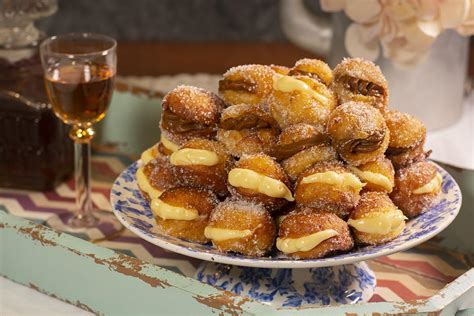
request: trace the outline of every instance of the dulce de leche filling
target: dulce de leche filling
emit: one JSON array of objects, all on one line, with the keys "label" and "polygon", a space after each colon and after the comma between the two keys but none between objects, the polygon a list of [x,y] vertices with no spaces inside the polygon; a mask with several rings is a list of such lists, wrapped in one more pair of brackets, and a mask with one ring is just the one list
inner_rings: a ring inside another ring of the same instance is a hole
[{"label": "dulce de leche filling", "polygon": [[375,212],[366,217],[358,219],[349,219],[347,223],[358,231],[371,234],[379,234],[384,235],[389,233],[399,228],[407,218],[403,214],[399,209],[393,211],[387,212]]},{"label": "dulce de leche filling", "polygon": [[304,177],[301,181],[302,184],[317,183],[322,183],[334,185],[339,186],[348,186],[360,191],[365,184],[360,181],[356,176],[350,173],[344,172],[346,173],[338,173],[334,171],[325,171],[327,172],[317,173]]},{"label": "dulce de leche filling", "polygon": [[198,165],[213,166],[219,164],[219,159],[218,155],[214,152],[202,149],[187,148],[183,148],[171,154],[170,159],[171,164],[179,166],[184,165]]},{"label": "dulce de leche filling", "polygon": [[151,201],[151,209],[155,215],[165,220],[171,219],[172,220],[193,220],[199,217],[199,212],[195,209],[190,209],[182,207],[170,205],[164,202],[158,198],[156,198]]},{"label": "dulce de leche filling", "polygon": [[436,175],[431,181],[424,185],[416,189],[411,193],[416,194],[421,194],[434,193],[439,191],[441,187],[442,181],[443,180],[441,174],[437,172]]},{"label": "dulce de leche filling", "polygon": [[362,181],[374,184],[379,186],[383,188],[388,192],[390,193],[391,192],[393,188],[393,184],[390,180],[389,178],[382,174],[369,171],[363,171],[355,167],[350,167],[351,171],[361,179]]},{"label": "dulce de leche filling", "polygon": [[338,235],[338,232],[332,229],[327,229],[313,234],[297,238],[277,238],[276,243],[276,247],[281,251],[286,254],[293,253],[301,251],[305,252],[311,250],[322,242],[334,236]]},{"label": "dulce de leche filling", "polygon": [[285,92],[299,91],[300,93],[307,94],[313,97],[321,103],[325,104],[329,102],[329,99],[322,94],[318,93],[307,84],[306,83],[291,76],[287,76],[283,75],[275,74],[273,78],[273,88],[280,91]]},{"label": "dulce de leche filling", "polygon": [[228,176],[228,180],[231,185],[235,187],[239,187],[256,191],[260,193],[271,197],[278,198],[284,198],[289,201],[294,201],[294,199],[291,192],[287,186],[283,182],[264,175],[263,175],[252,170],[240,168],[234,168],[229,172]]},{"label": "dulce de leche filling", "polygon": [[207,226],[204,231],[204,234],[206,238],[217,241],[221,241],[226,240],[238,238],[244,238],[251,235],[253,231],[248,229],[242,230],[237,230]]},{"label": "dulce de leche filling", "polygon": [[153,200],[154,199],[158,198],[162,193],[163,192],[153,187],[144,173],[144,168],[142,165],[137,171],[136,176],[138,185],[140,189],[144,192],[148,194],[149,198]]}]

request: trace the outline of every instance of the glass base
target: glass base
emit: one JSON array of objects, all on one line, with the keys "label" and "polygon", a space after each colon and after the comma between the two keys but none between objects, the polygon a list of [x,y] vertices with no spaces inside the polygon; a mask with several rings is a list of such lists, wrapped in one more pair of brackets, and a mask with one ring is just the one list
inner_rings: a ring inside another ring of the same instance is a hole
[{"label": "glass base", "polygon": [[71,234],[81,238],[93,241],[110,238],[125,229],[115,216],[110,212],[97,210],[86,216],[77,214],[70,212],[60,214],[56,217],[50,219],[47,223],[53,229]]}]

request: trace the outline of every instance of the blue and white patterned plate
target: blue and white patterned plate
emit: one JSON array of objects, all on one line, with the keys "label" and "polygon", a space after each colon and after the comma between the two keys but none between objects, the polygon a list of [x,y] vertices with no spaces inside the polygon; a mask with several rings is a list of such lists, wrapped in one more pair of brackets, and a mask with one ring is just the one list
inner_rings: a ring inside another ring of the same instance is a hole
[{"label": "blue and white patterned plate", "polygon": [[443,178],[442,191],[430,210],[408,222],[404,231],[397,239],[383,245],[356,248],[349,252],[322,259],[293,260],[281,255],[274,254],[268,257],[258,258],[248,257],[233,253],[222,253],[213,248],[210,244],[203,245],[164,235],[157,230],[152,213],[147,202],[142,196],[137,184],[135,173],[142,162],[138,161],[129,166],[116,180],[111,190],[111,203],[115,214],[123,225],[142,238],[165,249],[184,255],[208,261],[241,266],[268,268],[309,268],[333,266],[353,263],[391,254],[411,248],[435,236],[448,226],[458,214],[461,204],[461,192],[455,180],[445,170],[438,166],[439,171]]}]

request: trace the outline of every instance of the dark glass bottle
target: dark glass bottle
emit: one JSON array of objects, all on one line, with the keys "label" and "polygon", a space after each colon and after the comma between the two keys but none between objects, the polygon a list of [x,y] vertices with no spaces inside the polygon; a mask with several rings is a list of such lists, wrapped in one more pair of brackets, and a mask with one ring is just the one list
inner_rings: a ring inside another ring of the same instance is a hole
[{"label": "dark glass bottle", "polygon": [[37,190],[47,190],[53,188],[72,174],[73,166],[73,144],[68,135],[69,128],[55,116],[47,99],[44,83],[43,74],[36,41],[25,47],[18,48],[10,47],[0,47],[0,187],[4,187]]}]

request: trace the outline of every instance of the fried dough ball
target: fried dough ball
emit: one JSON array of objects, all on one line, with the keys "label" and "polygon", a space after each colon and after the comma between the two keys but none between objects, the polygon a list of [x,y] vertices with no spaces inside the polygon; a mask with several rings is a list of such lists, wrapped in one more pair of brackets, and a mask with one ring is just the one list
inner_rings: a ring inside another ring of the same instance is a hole
[{"label": "fried dough ball", "polygon": [[149,201],[160,196],[163,191],[173,188],[177,185],[175,177],[175,173],[174,166],[170,164],[168,158],[161,156],[150,161],[146,164],[138,168],[136,175],[138,185],[144,198]]},{"label": "fried dough ball", "polygon": [[270,155],[278,160],[286,159],[307,148],[323,142],[327,140],[326,134],[316,127],[305,123],[301,123],[299,124],[292,125],[282,130],[282,131],[275,146],[273,148]]},{"label": "fried dough ball", "polygon": [[407,219],[402,212],[397,208],[386,194],[382,192],[364,192],[361,196],[359,203],[351,214],[347,224],[351,227],[357,244],[363,244],[376,245],[385,243],[394,239],[402,233],[405,227],[405,220]]},{"label": "fried dough ball", "polygon": [[295,194],[297,205],[311,207],[334,213],[342,218],[346,218],[358,202],[359,198],[359,193],[364,184],[346,167],[340,161],[324,161],[315,164],[314,166],[304,171],[296,181]]},{"label": "fried dough ball", "polygon": [[217,195],[224,196],[227,192],[227,173],[232,163],[232,159],[220,142],[196,138],[187,142],[177,151],[170,156],[170,163],[174,166],[176,178],[175,181],[179,182],[191,187],[204,188],[214,191]]},{"label": "fried dough ball", "polygon": [[359,177],[362,182],[366,184],[364,187],[364,191],[377,191],[389,193],[392,192],[394,185],[394,179],[395,171],[393,166],[390,160],[385,158],[370,162],[369,162],[358,167],[349,167],[354,174]]},{"label": "fried dough ball", "polygon": [[259,105],[240,104],[231,106],[223,110],[220,120],[220,128],[227,130],[259,129],[260,128],[277,128],[278,124],[277,123],[270,114],[267,106],[263,104]]},{"label": "fried dough ball", "polygon": [[335,161],[338,159],[338,155],[333,147],[327,144],[320,144],[303,150],[299,152],[287,159],[282,161],[281,164],[283,168],[292,182],[296,181],[300,174],[315,164],[322,161]]},{"label": "fried dough ball", "polygon": [[201,243],[209,242],[203,233],[208,223],[210,214],[217,204],[219,199],[210,191],[187,187],[180,187],[168,190],[162,193],[160,197],[151,201],[151,208],[155,218],[158,228],[166,234],[172,236],[191,241]]},{"label": "fried dough ball", "polygon": [[292,212],[283,219],[279,228],[278,237],[276,243],[276,247],[286,255],[295,259],[314,259],[321,258],[336,251],[347,251],[353,248],[353,241],[347,223],[334,214],[330,213],[317,211],[307,207],[303,207]]},{"label": "fried dough ball", "polygon": [[219,92],[225,102],[232,105],[239,104],[250,104],[254,105],[263,103],[271,93],[272,89],[272,83],[273,71],[269,66],[252,64],[254,65],[243,65],[231,68],[223,75],[223,79],[219,81]]},{"label": "fried dough ball", "polygon": [[255,129],[233,130],[229,130],[219,129],[217,133],[217,140],[221,142],[232,156],[236,157],[240,157],[245,154],[270,153],[277,140],[278,132],[274,129],[267,128],[263,129]]},{"label": "fried dough ball", "polygon": [[345,103],[351,101],[368,104],[383,112],[387,108],[388,102],[388,84],[379,67],[369,61],[358,58],[345,58],[342,62],[335,67],[333,72],[334,78],[331,86],[337,95],[341,103]]},{"label": "fried dough ball", "polygon": [[389,195],[393,201],[403,212],[407,217],[412,218],[417,216],[428,210],[429,208],[435,200],[441,189],[443,179],[441,175],[437,170],[435,165],[427,161],[420,161],[398,170],[395,175],[395,186],[393,192]]},{"label": "fried dough ball", "polygon": [[408,114],[394,110],[390,110],[385,113],[386,123],[390,131],[390,140],[388,148],[386,152],[387,157],[391,160],[396,169],[409,165],[411,163],[425,159],[429,155],[424,152],[423,147],[426,136],[426,128],[423,123],[416,118]]},{"label": "fried dough ball", "polygon": [[232,251],[244,254],[250,256],[264,256],[272,247],[274,242],[276,231],[272,218],[267,210],[261,205],[243,201],[228,200],[219,204],[211,214],[209,223],[205,230],[205,236],[212,241],[213,245],[222,252]]},{"label": "fried dough ball", "polygon": [[332,71],[330,67],[324,62],[320,60],[316,59],[311,59],[305,58],[297,61],[294,66],[289,72],[289,76],[307,76],[320,82],[328,86],[331,84],[333,77]]},{"label": "fried dough ball", "polygon": [[283,129],[293,124],[304,123],[317,126],[323,129],[330,113],[337,106],[337,100],[335,94],[327,87],[323,83],[306,76],[282,76],[276,75],[273,86],[274,90],[272,95],[268,101],[272,115],[278,123],[281,129]]},{"label": "fried dough ball", "polygon": [[291,68],[285,66],[277,65],[272,64],[272,65],[269,66],[275,73],[283,75],[287,75],[290,72]]},{"label": "fried dough ball", "polygon": [[213,93],[200,88],[189,86],[180,85],[171,91],[164,97],[162,105],[163,109],[160,126],[163,134],[171,141],[180,145],[189,139],[197,137],[206,138],[214,137],[221,112],[224,106],[224,102],[219,97]]},{"label": "fried dough ball", "polygon": [[390,138],[390,132],[381,113],[375,108],[362,103],[349,102],[339,106],[332,112],[328,122],[327,129],[333,145],[343,160],[352,165],[357,166],[382,158],[388,146]]},{"label": "fried dough ball", "polygon": [[274,159],[267,155],[263,154],[243,155],[240,160],[236,162],[234,166],[230,171],[228,175],[229,190],[234,197],[256,203],[260,203],[266,207],[271,211],[277,210],[289,201],[295,201],[289,188],[289,181],[283,169]]}]

